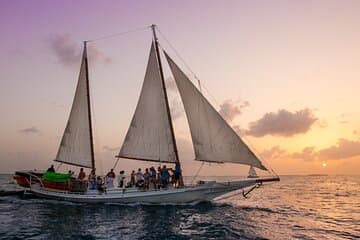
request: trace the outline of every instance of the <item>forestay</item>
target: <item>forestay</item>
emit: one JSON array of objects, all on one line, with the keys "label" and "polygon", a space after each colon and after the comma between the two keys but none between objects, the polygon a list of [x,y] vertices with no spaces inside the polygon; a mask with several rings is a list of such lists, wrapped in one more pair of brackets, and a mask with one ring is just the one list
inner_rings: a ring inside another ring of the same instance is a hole
[{"label": "forestay", "polygon": [[164,51],[174,77],[183,102],[190,129],[193,144],[195,152],[195,159],[199,161],[216,162],[222,163],[227,162],[244,164],[267,170],[256,156],[241,139],[220,115],[187,77],[168,55]]},{"label": "forestay", "polygon": [[135,112],[126,136],[120,151],[119,157],[132,159],[167,162],[174,163],[176,159],[174,144],[172,137],[172,131],[168,116],[164,92],[155,49],[154,42],[151,47],[147,68],[141,92]]},{"label": "forestay", "polygon": [[61,141],[55,161],[61,162],[69,164],[91,168],[93,167],[93,161],[91,133],[91,120],[89,116],[89,104],[88,88],[89,90],[88,81],[86,47],[85,45],[84,49],[77,86],[69,118]]}]

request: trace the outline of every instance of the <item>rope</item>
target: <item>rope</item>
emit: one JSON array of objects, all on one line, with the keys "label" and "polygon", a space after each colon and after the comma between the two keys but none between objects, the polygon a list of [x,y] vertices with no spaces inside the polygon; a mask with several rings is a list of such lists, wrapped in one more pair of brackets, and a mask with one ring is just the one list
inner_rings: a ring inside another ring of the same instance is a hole
[{"label": "rope", "polygon": [[[187,69],[193,76],[198,83],[201,94],[202,92],[203,94],[202,89],[203,87],[207,93],[212,99],[218,107],[220,105],[216,99],[204,85],[205,84],[201,84],[201,81],[191,68],[189,66],[172,44],[170,42],[160,30],[157,26],[158,31],[162,37],[169,46],[174,52],[175,54],[184,65]],[[163,47],[162,50],[164,50]]]},{"label": "rope", "polygon": [[137,28],[123,32],[121,32],[113,34],[101,36],[101,37],[88,40],[86,41],[89,42],[93,42],[101,40],[103,40],[116,37],[123,35],[125,35],[131,33],[138,32],[149,28],[152,26],[145,26],[147,27],[143,27]]},{"label": "rope", "polygon": [[201,165],[196,173],[193,178],[190,184],[193,184],[194,180],[198,177],[198,175],[200,172],[205,162],[203,161]]}]

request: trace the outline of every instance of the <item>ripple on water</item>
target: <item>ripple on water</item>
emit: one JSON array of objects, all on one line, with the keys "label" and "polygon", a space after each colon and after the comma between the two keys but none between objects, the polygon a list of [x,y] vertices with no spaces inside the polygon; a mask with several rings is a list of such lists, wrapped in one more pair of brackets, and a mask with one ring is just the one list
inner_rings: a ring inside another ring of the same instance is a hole
[{"label": "ripple on water", "polygon": [[245,199],[240,195],[216,202],[191,205],[176,205],[116,204],[96,205],[78,204],[60,201],[31,198],[6,197],[0,198],[0,238],[5,239],[19,238],[54,239],[192,239],[354,239],[359,238],[359,232],[360,206],[359,193],[360,178],[335,176],[307,178],[308,177],[283,177],[281,182],[276,184],[262,187],[252,192],[249,199]]}]

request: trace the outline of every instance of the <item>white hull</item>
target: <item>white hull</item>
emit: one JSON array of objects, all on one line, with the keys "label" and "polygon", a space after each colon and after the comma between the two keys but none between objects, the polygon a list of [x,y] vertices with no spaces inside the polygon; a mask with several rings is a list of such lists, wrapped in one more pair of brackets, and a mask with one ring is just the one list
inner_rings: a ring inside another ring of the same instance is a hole
[{"label": "white hull", "polygon": [[[213,199],[229,192],[253,186],[261,182],[261,179],[253,180],[255,179],[246,179],[246,180],[227,182],[207,182],[203,184],[176,189],[172,189],[152,191],[143,191],[132,189],[109,189],[106,194],[101,194],[97,191],[90,191],[81,194],[73,193],[52,191],[47,189],[42,188],[38,185],[32,187],[31,190],[36,196],[43,198],[60,200],[81,203],[141,203],[162,204],[167,203],[172,204],[195,203],[193,202],[210,201]],[[271,179],[264,179],[263,180],[268,181]],[[276,179],[272,179],[272,181],[277,181]]]}]

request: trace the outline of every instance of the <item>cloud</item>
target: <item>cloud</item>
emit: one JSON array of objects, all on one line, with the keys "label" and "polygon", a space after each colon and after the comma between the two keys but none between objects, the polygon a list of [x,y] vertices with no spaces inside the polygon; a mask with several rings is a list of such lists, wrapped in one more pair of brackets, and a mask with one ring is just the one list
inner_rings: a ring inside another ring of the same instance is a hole
[{"label": "cloud", "polygon": [[22,129],[19,130],[20,133],[28,135],[33,134],[39,134],[41,133],[39,129],[33,126],[28,128]]},{"label": "cloud", "polygon": [[276,159],[282,157],[286,152],[283,148],[282,150],[279,146],[275,146],[269,149],[264,149],[260,154],[262,158],[267,159]]},{"label": "cloud", "polygon": [[250,123],[246,134],[256,137],[261,137],[267,135],[273,135],[277,136],[290,137],[296,134],[305,133],[310,130],[311,127],[318,119],[309,108],[304,109],[300,110],[293,113],[284,109],[279,110],[277,113],[272,112],[266,113],[263,117],[256,121]]},{"label": "cloud", "polygon": [[50,47],[56,55],[57,58],[60,63],[65,65],[68,66],[72,66],[78,63],[81,55],[79,47],[77,43],[71,38],[70,34],[54,34],[49,37],[48,42]]},{"label": "cloud", "polygon": [[240,125],[233,125],[232,127],[235,132],[240,136],[242,136],[246,135],[246,132],[247,130],[240,127]]},{"label": "cloud", "polygon": [[338,140],[337,145],[331,146],[331,147],[320,150],[318,154],[320,160],[334,160],[348,158],[358,156],[360,156],[360,140],[358,141],[354,141],[341,138],[341,139]]},{"label": "cloud", "polygon": [[306,161],[310,161],[317,160],[321,161],[328,160],[338,160],[345,159],[353,157],[360,156],[360,140],[356,141],[340,138],[337,143],[338,144],[316,151],[314,147],[307,147],[303,149],[301,153],[294,153],[289,156],[296,159],[302,159]]},{"label": "cloud", "polygon": [[293,153],[289,155],[291,158],[300,159],[307,161],[312,161],[317,159],[317,153],[314,147],[305,147],[301,152]]},{"label": "cloud", "polygon": [[242,114],[242,113],[245,108],[250,106],[250,103],[247,101],[239,101],[235,102],[230,99],[227,100],[226,100],[220,105],[220,109],[219,112],[223,117],[226,121],[231,122],[238,116]]},{"label": "cloud", "polygon": [[[81,57],[81,48],[79,44],[72,38],[70,34],[52,34],[48,39],[48,44],[53,52],[54,52],[59,62],[60,63],[68,67],[76,66],[78,64]],[[97,62],[101,61],[105,63],[110,63],[112,62],[111,58],[107,57],[98,49],[97,49],[95,45],[89,45],[88,49],[88,53],[89,57],[93,62]]]}]

